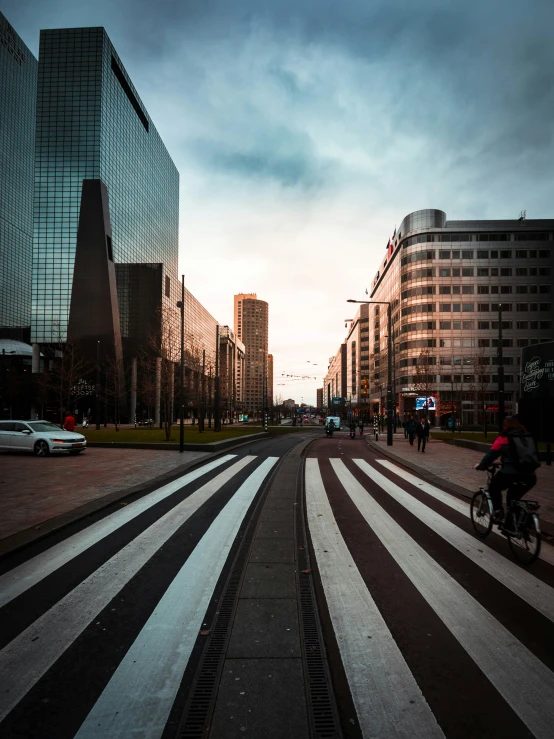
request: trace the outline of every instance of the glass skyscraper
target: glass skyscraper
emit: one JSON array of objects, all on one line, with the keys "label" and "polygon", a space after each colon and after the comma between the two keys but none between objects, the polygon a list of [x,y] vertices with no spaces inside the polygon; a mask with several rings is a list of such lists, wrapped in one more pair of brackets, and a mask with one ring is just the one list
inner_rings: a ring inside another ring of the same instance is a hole
[{"label": "glass skyscraper", "polygon": [[[38,73],[33,273],[31,340],[42,345],[66,340],[70,309],[80,213],[84,180],[101,181],[107,190],[111,235],[107,237],[108,258],[115,264],[161,264],[162,298],[174,307],[180,295],[177,271],[178,247],[178,172],[103,27],[41,31]],[[126,317],[122,338],[129,321],[129,306],[124,305],[126,290],[118,294],[121,315]],[[101,306],[89,305],[90,312]]]},{"label": "glass skyscraper", "polygon": [[0,337],[28,341],[31,311],[32,243],[33,235],[33,194],[37,61],[0,11]]}]

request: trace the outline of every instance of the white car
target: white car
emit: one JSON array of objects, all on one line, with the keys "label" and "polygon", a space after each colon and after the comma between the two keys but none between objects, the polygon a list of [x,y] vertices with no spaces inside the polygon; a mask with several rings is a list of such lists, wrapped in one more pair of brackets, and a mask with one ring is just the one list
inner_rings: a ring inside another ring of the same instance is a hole
[{"label": "white car", "polygon": [[51,422],[39,420],[34,421],[10,420],[0,420],[0,450],[28,451],[33,452],[38,456],[46,456],[51,453],[67,451],[71,454],[80,454],[86,447],[86,438],[80,434],[63,430]]}]

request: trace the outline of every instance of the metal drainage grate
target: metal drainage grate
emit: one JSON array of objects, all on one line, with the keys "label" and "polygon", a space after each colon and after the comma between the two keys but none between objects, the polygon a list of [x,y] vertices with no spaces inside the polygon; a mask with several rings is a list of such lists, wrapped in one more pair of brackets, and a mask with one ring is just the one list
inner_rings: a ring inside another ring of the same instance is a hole
[{"label": "metal drainage grate", "polygon": [[306,674],[307,698],[307,705],[312,726],[314,739],[339,739],[343,736],[334,698],[321,631],[321,627],[317,610],[312,577],[303,575],[301,571],[310,567],[309,557],[307,549],[307,534],[304,511],[303,463],[302,465],[298,499],[296,523],[297,545],[303,544],[304,549],[298,551],[299,586],[303,656]]},{"label": "metal drainage grate", "polygon": [[183,739],[204,739],[208,734],[210,722],[215,700],[215,694],[225,657],[230,628],[235,611],[237,598],[243,572],[261,512],[271,485],[272,477],[270,477],[247,527],[235,558],[222,595],[214,624],[209,635],[196,675],[191,694],[186,704],[178,734]]}]

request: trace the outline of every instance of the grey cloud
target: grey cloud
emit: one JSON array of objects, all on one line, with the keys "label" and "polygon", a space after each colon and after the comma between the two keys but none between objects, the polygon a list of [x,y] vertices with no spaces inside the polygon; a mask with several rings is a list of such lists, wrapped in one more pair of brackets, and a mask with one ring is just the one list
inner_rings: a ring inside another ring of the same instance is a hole
[{"label": "grey cloud", "polygon": [[326,178],[333,170],[335,165],[332,161],[319,159],[313,151],[313,147],[303,136],[296,141],[287,134],[280,143],[276,139],[272,144],[267,142],[265,146],[258,145],[250,148],[240,149],[209,140],[197,140],[189,144],[189,150],[192,156],[208,171],[238,176],[242,178],[273,181],[285,187],[299,187],[305,189],[317,188],[323,186]]}]

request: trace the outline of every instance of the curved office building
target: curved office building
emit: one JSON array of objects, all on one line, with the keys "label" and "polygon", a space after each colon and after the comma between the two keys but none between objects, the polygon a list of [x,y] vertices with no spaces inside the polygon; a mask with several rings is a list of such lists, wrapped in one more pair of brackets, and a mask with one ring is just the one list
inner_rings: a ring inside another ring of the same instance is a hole
[{"label": "curved office building", "polygon": [[[520,355],[522,347],[553,340],[552,273],[554,262],[554,220],[527,219],[482,221],[448,221],[444,211],[430,209],[417,211],[406,216],[388,246],[386,256],[373,282],[370,300],[390,302],[392,312],[395,403],[401,416],[415,410],[426,396],[437,398],[436,409],[430,415],[437,421],[451,414],[464,424],[481,423],[485,412],[490,423],[495,423],[498,406],[498,352],[501,328],[505,388],[506,414],[516,412]],[[370,306],[370,394],[373,407],[385,405],[387,378],[387,306]]]}]

